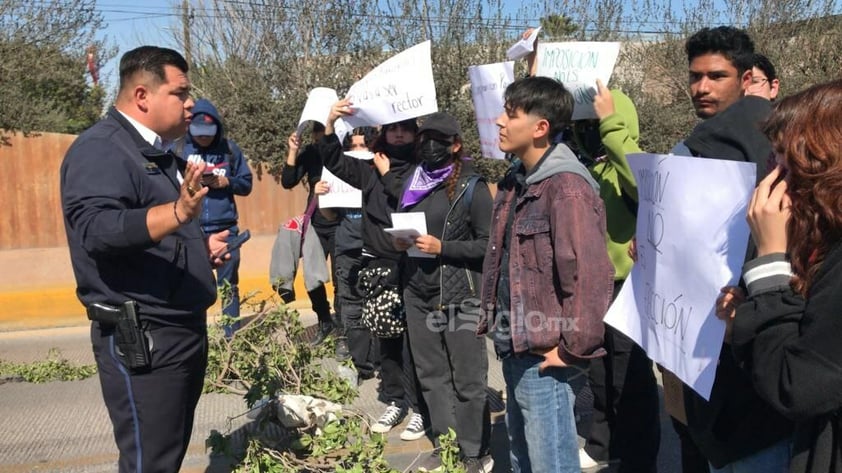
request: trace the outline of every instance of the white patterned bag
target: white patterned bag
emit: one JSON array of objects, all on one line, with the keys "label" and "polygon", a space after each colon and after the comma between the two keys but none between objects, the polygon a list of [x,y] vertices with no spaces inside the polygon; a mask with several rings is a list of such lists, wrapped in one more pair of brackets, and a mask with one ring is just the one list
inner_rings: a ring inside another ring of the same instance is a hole
[{"label": "white patterned bag", "polygon": [[364,299],[362,311],[362,322],[371,332],[375,336],[382,338],[396,338],[402,335],[406,326],[406,316],[399,289],[387,283],[390,278],[392,269],[381,267],[368,267],[359,272],[359,284],[364,295]]}]

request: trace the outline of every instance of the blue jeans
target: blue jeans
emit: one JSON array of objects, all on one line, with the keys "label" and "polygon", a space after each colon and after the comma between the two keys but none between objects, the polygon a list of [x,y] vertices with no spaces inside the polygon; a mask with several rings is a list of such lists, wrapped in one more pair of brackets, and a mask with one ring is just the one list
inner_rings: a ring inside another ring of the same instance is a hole
[{"label": "blue jeans", "polygon": [[729,464],[721,468],[716,468],[711,465],[710,468],[711,473],[753,473],[757,472],[770,473],[787,473],[789,469],[792,447],[792,443],[791,439],[786,439],[751,455]]},{"label": "blue jeans", "polygon": [[587,364],[582,367],[548,368],[540,374],[538,367],[544,358],[532,355],[521,357],[508,357],[503,359],[502,367],[507,389],[507,410],[506,419],[511,451],[511,462],[514,473],[581,473],[578,453],[578,444],[574,413],[575,398],[587,380]]},{"label": "blue jeans", "polygon": [[[217,269],[217,285],[222,306],[222,313],[229,317],[237,319],[240,317],[240,305],[238,285],[239,279],[238,274],[238,270],[240,263],[240,249],[236,249],[230,253],[230,259]],[[230,338],[233,334],[240,326],[240,321],[238,320],[231,325],[223,327],[226,338]],[[239,231],[238,226],[233,226],[229,228],[229,240],[238,235]]]}]

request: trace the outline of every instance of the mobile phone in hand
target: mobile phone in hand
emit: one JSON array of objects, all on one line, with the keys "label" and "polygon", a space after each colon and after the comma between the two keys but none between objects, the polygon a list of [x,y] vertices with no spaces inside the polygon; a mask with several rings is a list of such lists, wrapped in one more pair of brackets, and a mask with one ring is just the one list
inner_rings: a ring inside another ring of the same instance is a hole
[{"label": "mobile phone in hand", "polygon": [[226,247],[220,254],[215,256],[214,259],[217,258],[223,259],[224,258],[233,251],[240,248],[241,245],[250,239],[250,231],[246,229],[233,238],[229,239]]}]

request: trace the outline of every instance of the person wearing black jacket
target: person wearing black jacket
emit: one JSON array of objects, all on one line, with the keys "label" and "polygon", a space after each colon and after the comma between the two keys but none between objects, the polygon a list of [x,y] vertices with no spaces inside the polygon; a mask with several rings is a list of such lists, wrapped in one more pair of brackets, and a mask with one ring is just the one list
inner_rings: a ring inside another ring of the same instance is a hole
[{"label": "person wearing black jacket", "polygon": [[[729,473],[748,471],[784,471],[788,463],[788,450],[792,432],[792,424],[761,399],[751,384],[751,379],[737,364],[732,353],[732,347],[726,336],[720,353],[710,399],[706,401],[687,386],[682,387],[687,426],[673,420],[682,445],[682,465],[684,473],[706,472]],[[754,96],[743,97],[745,89],[751,84],[751,70],[754,58],[754,44],[746,32],[733,27],[703,28],[688,39],[685,45],[688,59],[689,88],[696,114],[705,120],[696,127],[688,138],[673,150],[674,154],[756,163],[758,179],[764,177],[770,149],[769,141],[760,131],[759,125],[771,110],[768,100]],[[750,246],[747,259],[755,250]]]},{"label": "person wearing black jacket", "polygon": [[[300,183],[306,176],[308,192],[308,207],[316,196],[314,195],[315,186],[321,179],[323,164],[316,142],[324,135],[324,128],[322,124],[314,121],[312,131],[312,138],[313,142],[304,147],[300,152],[300,140],[295,132],[288,138],[289,152],[282,169],[281,184],[286,189],[292,189]],[[316,337],[313,341],[314,346],[322,343],[334,330],[334,324],[331,318],[331,310],[325,286],[322,285],[307,292],[312,308],[317,315],[319,326]],[[327,219],[319,211],[314,211],[309,217],[314,230],[319,239],[326,259],[330,255],[331,265],[331,279],[335,282],[335,234],[339,222]],[[295,294],[284,292],[280,294],[285,303],[292,302]],[[336,309],[336,298],[333,305]]]},{"label": "person wearing black jacket", "polygon": [[[363,267],[362,211],[360,207],[352,208],[320,208],[319,212],[327,219],[339,221],[336,233],[335,288],[337,301],[339,326],[345,338],[337,338],[337,353],[340,353],[340,345],[345,343],[345,350],[351,358],[357,371],[359,379],[369,379],[374,377],[376,366],[380,363],[377,359],[376,344],[369,329],[362,323],[363,297],[358,287],[359,274]],[[357,152],[369,151],[378,134],[374,127],[360,127],[353,130],[343,141],[343,150]],[[324,194],[330,190],[326,182],[321,182],[316,185],[316,193],[320,196],[320,189],[324,188]]]},{"label": "person wearing black jacket", "polygon": [[[407,329],[422,394],[429,410],[432,434],[437,448],[439,436],[454,428],[467,471],[491,471],[493,462],[488,454],[490,422],[485,390],[487,386],[487,360],[485,339],[475,334],[479,311],[479,293],[480,275],[487,245],[492,208],[492,198],[487,185],[474,170],[470,160],[464,160],[459,123],[450,115],[439,111],[425,119],[420,128],[417,149],[419,163],[404,186],[399,206],[399,212],[424,212],[428,233],[411,241],[395,240],[401,250],[414,246],[430,258],[408,257],[406,262],[404,298],[407,316]],[[430,471],[442,465],[438,450],[424,460],[421,471]]]},{"label": "person wearing black jacket", "polygon": [[[733,464],[746,461],[755,455],[768,451],[785,463],[793,425],[760,397],[752,385],[750,376],[737,365],[730,341],[726,338],[721,351],[710,399],[706,401],[688,387],[684,386],[684,398],[690,436],[716,472]],[[759,128],[772,109],[769,100],[755,96],[746,96],[722,112],[700,124],[684,142],[694,155],[709,158],[754,162],[757,166],[757,181],[765,176],[771,145]],[[747,249],[746,261],[750,260],[757,251],[751,243]]]},{"label": "person wearing black jacket", "polygon": [[838,312],[842,302],[842,221],[839,213],[842,206],[842,121],[842,80],[811,87],[781,101],[763,127],[773,144],[777,166],[757,187],[748,208],[748,219],[758,256],[745,265],[743,275],[749,299],[737,309],[733,325],[732,343],[735,355],[749,373],[759,395],[778,412],[795,422],[790,473],[842,473],[842,318]]},{"label": "person wearing black jacket", "polygon": [[[348,184],[362,190],[362,215],[363,263],[361,272],[380,272],[384,275],[381,282],[382,286],[393,292],[398,300],[401,293],[401,270],[403,253],[394,248],[391,237],[383,230],[392,226],[391,214],[397,210],[398,202],[405,178],[412,171],[415,152],[415,137],[418,127],[414,119],[383,125],[381,132],[373,147],[375,153],[374,166],[358,159],[343,156],[341,144],[333,125],[338,118],[352,113],[350,100],[343,99],[333,105],[326,124],[325,136],[319,141],[319,151],[326,168]],[[425,407],[418,393],[417,379],[405,331],[398,336],[386,338],[379,336],[381,375],[380,399],[387,404],[387,408],[371,429],[376,432],[384,433],[401,423],[411,407],[414,412],[400,437],[404,440],[414,440],[422,437],[425,433],[424,414]],[[403,313],[402,301],[398,301],[397,307],[390,308],[397,313]],[[366,301],[374,299],[374,293],[363,295]]]},{"label": "person wearing black jacket", "polygon": [[[178,472],[191,438],[195,408],[202,391],[207,361],[207,310],[217,298],[212,268],[223,263],[216,256],[225,249],[227,230],[205,237],[199,224],[202,202],[210,189],[201,187],[205,163],[185,163],[181,169],[174,153],[164,151],[172,141],[186,133],[192,113],[187,63],[177,51],[144,45],[124,54],[120,61],[120,85],[115,104],[103,119],[76,138],[66,155],[60,169],[61,202],[78,297],[92,319],[91,340],[104,400],[112,423],[119,453],[118,470],[122,473],[146,471]],[[141,332],[117,325],[99,309],[100,305],[135,308]],[[129,347],[148,356],[148,362],[129,355]]]}]

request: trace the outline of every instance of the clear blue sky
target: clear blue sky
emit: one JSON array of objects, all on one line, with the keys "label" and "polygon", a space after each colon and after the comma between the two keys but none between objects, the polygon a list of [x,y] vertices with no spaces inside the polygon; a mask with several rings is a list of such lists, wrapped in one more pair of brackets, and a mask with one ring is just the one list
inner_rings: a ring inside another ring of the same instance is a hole
[{"label": "clear blue sky", "polygon": [[119,48],[117,57],[105,64],[100,76],[107,81],[110,88],[116,87],[117,79],[117,65],[121,54],[140,45],[149,44],[170,47],[175,47],[173,40],[173,28],[180,28],[180,19],[175,6],[181,7],[181,0],[97,0],[97,9],[102,12],[108,27],[100,33],[100,37],[107,36],[109,43]]},{"label": "clear blue sky", "polygon": [[[100,33],[100,37],[107,36],[110,44],[115,45],[119,48],[118,56],[105,64],[100,74],[103,79],[108,81],[110,89],[116,87],[119,56],[125,52],[143,44],[151,44],[168,47],[174,47],[178,46],[173,42],[173,33],[181,34],[181,12],[182,0],[97,0],[97,8],[103,15],[108,27]],[[520,2],[506,2],[506,7],[514,12],[520,6]]]},{"label": "clear blue sky", "polygon": [[[173,34],[181,35],[181,12],[182,0],[97,0],[97,8],[103,15],[108,27],[100,33],[100,37],[107,36],[110,45],[116,45],[119,49],[117,56],[105,64],[99,75],[107,82],[109,89],[115,89],[117,81],[117,67],[120,55],[140,45],[149,44],[177,48],[173,38]],[[521,5],[521,1],[504,1],[504,9],[514,15]],[[713,0],[718,3],[724,0]]]}]

